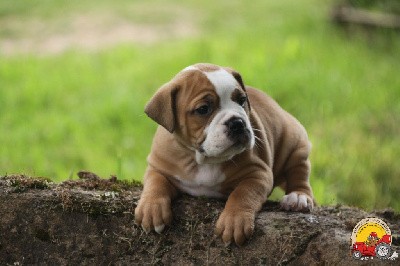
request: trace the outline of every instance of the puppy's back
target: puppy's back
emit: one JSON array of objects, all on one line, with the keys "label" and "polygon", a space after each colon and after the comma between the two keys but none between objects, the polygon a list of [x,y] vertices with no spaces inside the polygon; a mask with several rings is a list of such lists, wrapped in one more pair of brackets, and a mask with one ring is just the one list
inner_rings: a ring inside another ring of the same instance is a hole
[{"label": "puppy's back", "polygon": [[285,162],[292,152],[300,146],[310,146],[306,130],[296,118],[286,111],[273,99],[265,93],[257,89],[250,87],[246,87],[252,111],[250,115],[258,117],[262,124],[260,129],[266,132],[267,141],[266,139],[265,142],[273,159],[271,167],[273,168],[274,175],[279,175],[284,166]]}]

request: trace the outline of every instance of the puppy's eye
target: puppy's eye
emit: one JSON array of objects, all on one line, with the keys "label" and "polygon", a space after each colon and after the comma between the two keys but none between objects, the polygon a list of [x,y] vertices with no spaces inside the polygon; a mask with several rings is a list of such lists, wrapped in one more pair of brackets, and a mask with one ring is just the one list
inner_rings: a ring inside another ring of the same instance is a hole
[{"label": "puppy's eye", "polygon": [[202,116],[208,115],[211,111],[211,107],[208,105],[203,105],[198,108],[194,110],[194,113]]},{"label": "puppy's eye", "polygon": [[245,96],[241,96],[238,100],[238,104],[243,107],[244,107],[244,106],[247,101],[247,97]]}]

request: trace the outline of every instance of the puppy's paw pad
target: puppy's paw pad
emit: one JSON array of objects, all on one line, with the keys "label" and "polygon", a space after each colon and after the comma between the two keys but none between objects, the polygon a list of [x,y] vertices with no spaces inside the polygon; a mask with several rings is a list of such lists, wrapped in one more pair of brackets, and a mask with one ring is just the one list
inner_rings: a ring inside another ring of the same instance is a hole
[{"label": "puppy's paw pad", "polygon": [[313,207],[313,203],[311,198],[308,196],[302,193],[296,192],[292,192],[289,194],[284,196],[281,202],[281,207],[287,211],[311,211]]}]

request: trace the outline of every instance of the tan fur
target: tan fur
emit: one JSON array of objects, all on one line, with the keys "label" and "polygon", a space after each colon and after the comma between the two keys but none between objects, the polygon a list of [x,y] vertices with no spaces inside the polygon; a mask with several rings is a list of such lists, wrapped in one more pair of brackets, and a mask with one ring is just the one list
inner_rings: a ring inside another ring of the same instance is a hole
[{"label": "tan fur", "polygon": [[205,72],[209,72],[217,70],[221,67],[214,65],[206,63],[199,63],[194,65],[194,66],[200,70]]},{"label": "tan fur", "polygon": [[[310,144],[304,127],[265,93],[250,87],[245,87],[251,107],[246,109],[256,136],[256,144],[252,150],[246,150],[221,165],[221,169],[226,178],[222,183],[219,191],[227,197],[227,203],[216,224],[216,233],[222,237],[223,241],[227,244],[234,240],[239,246],[252,235],[254,228],[254,222],[255,216],[275,186],[282,186],[287,194],[294,192],[300,195],[306,195],[308,204],[307,208],[296,206],[288,208],[292,210],[308,210],[312,208],[313,196],[308,178],[310,171],[310,163],[308,158],[310,150]],[[147,231],[158,229],[162,226],[171,222],[171,201],[179,192],[177,188],[179,180],[175,177],[189,180],[193,179],[198,170],[199,166],[196,162],[194,149],[198,148],[199,140],[203,139],[204,129],[211,120],[207,121],[190,116],[189,111],[197,105],[204,95],[209,95],[218,107],[218,97],[212,85],[200,71],[184,71],[177,75],[167,86],[171,91],[175,90],[176,100],[176,106],[170,106],[171,110],[167,110],[171,100],[165,98],[166,104],[162,108],[165,113],[177,112],[171,115],[174,119],[173,135],[169,132],[171,128],[164,125],[171,118],[161,118],[165,121],[156,121],[164,127],[159,126],[153,140],[151,152],[148,158],[148,166],[144,179],[144,189],[135,214],[136,223],[141,225]],[[160,112],[160,107],[153,105],[154,98],[146,108],[146,113]],[[213,71],[219,67],[211,65],[199,65],[203,70]],[[173,95],[169,91],[163,95]],[[160,99],[156,100],[160,104]]]}]

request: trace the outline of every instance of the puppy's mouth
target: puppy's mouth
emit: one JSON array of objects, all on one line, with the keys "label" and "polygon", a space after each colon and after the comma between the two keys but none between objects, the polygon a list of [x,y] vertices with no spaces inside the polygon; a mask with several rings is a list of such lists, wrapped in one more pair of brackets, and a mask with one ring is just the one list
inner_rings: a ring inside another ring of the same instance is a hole
[{"label": "puppy's mouth", "polygon": [[252,149],[252,143],[251,138],[252,136],[250,130],[245,129],[248,131],[244,133],[237,137],[237,136],[233,139],[227,134],[228,138],[230,141],[230,145],[227,145],[223,151],[218,154],[208,154],[201,144],[196,151],[196,159],[197,163],[201,164],[208,163],[221,163],[227,161],[231,159],[236,155],[241,153],[248,149]]}]

